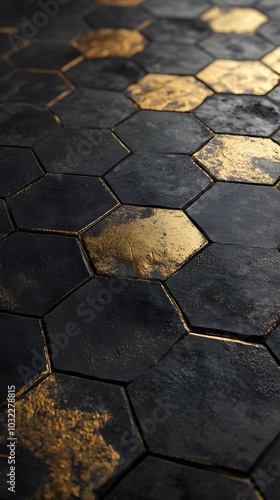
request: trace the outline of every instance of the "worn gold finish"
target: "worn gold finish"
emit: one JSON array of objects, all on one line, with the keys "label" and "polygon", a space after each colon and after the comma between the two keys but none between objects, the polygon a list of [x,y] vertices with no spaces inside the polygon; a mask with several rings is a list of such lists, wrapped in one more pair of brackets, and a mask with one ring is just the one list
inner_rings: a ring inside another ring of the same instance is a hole
[{"label": "worn gold finish", "polygon": [[174,111],[179,111],[183,112],[192,110],[201,104],[207,96],[214,93],[195,78],[191,76],[179,76],[159,74],[148,74],[138,81],[138,83],[131,85],[127,90],[127,94],[143,109]]},{"label": "worn gold finish", "polygon": [[120,459],[120,455],[103,437],[102,430],[110,420],[110,415],[107,411],[94,408],[92,413],[71,408],[71,402],[66,400],[61,386],[55,376],[51,375],[17,403],[17,435],[20,445],[25,450],[41,463],[45,471],[45,476],[42,484],[38,484],[38,489],[34,493],[33,500],[51,500],[55,498],[62,500],[73,498],[94,499],[93,489],[102,486],[113,473]]},{"label": "worn gold finish", "polygon": [[138,276],[144,278],[166,278],[174,272],[192,255],[207,244],[207,240],[203,236],[182,211],[128,206],[123,206],[93,228],[91,235],[85,237],[85,241],[97,271],[102,274]]},{"label": "worn gold finish", "polygon": [[275,71],[278,73],[280,73],[280,47],[278,47],[264,57],[262,60],[263,62],[269,66]]},{"label": "worn gold finish", "polygon": [[214,32],[226,33],[249,34],[254,34],[257,29],[264,23],[268,21],[268,17],[264,14],[257,10],[252,8],[224,8],[214,7],[201,15],[200,19],[205,22],[207,22]]},{"label": "worn gold finish", "polygon": [[143,51],[146,46],[146,41],[142,34],[140,34],[137,30],[119,29],[104,28],[93,30],[88,32],[77,40],[77,45],[80,51],[88,58],[104,58],[109,56],[128,57],[128,58],[139,52]]},{"label": "worn gold finish", "polygon": [[266,139],[254,137],[227,135],[217,135],[201,150],[193,156],[203,165],[219,180],[269,184],[273,184],[277,180],[280,169],[280,146],[270,139]]},{"label": "worn gold finish", "polygon": [[97,0],[98,3],[104,5],[116,6],[123,7],[135,6],[140,4],[145,0]]},{"label": "worn gold finish", "polygon": [[240,61],[219,59],[214,61],[196,76],[202,80],[210,86],[217,92],[230,92],[236,94],[247,94],[264,95],[277,85],[279,80],[279,75],[263,64],[259,61]]}]

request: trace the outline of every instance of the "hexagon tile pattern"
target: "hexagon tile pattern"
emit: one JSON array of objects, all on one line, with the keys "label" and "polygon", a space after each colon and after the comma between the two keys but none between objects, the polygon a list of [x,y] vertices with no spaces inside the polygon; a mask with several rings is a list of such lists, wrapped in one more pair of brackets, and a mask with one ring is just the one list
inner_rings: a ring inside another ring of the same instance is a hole
[{"label": "hexagon tile pattern", "polygon": [[[40,0],[1,0],[0,9],[0,434],[0,500],[208,500],[279,500],[280,404],[280,197],[280,0]],[[8,464],[7,387],[15,386],[16,412],[16,493],[8,491]]]}]

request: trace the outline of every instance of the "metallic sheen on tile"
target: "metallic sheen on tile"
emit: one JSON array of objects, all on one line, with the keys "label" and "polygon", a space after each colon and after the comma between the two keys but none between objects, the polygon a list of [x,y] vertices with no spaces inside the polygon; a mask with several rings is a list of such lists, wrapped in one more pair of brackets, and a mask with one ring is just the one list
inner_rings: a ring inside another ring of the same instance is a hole
[{"label": "metallic sheen on tile", "polygon": [[104,28],[90,31],[77,40],[77,44],[80,51],[88,58],[103,58],[111,56],[124,57],[130,57],[144,50],[146,46],[146,41],[142,34],[135,30]]},{"label": "metallic sheen on tile", "polygon": [[201,15],[200,19],[203,21],[208,23],[214,32],[228,33],[253,34],[264,23],[268,21],[268,17],[256,9],[250,8],[224,8],[214,7]]}]

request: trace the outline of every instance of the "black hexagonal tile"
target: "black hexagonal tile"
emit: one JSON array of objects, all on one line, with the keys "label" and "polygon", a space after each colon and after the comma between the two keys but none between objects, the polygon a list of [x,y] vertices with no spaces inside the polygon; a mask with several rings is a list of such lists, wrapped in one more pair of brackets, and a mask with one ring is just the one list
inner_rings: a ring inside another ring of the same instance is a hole
[{"label": "black hexagonal tile", "polygon": [[111,493],[105,497],[108,500],[153,500],[157,499],[164,500],[182,500],[186,499],[191,500],[233,500],[257,500],[257,497],[251,485],[246,481],[236,478],[196,468],[186,466],[165,460],[152,457],[147,457],[116,486]]},{"label": "black hexagonal tile", "polygon": [[130,100],[120,93],[112,91],[95,90],[84,88],[79,88],[68,96],[54,105],[52,109],[61,119],[64,125],[68,125],[78,127],[105,128],[110,128],[131,115],[138,109]]},{"label": "black hexagonal tile", "polygon": [[178,112],[162,112],[143,110],[127,120],[116,128],[116,133],[133,152],[140,151],[144,151],[164,153],[182,153],[191,154],[200,148],[212,135],[207,128],[195,120],[192,116]]},{"label": "black hexagonal tile", "polygon": [[172,208],[182,208],[212,183],[211,178],[206,175],[193,161],[190,157],[181,155],[164,155],[142,152],[144,153],[136,153],[132,155],[113,169],[106,177],[106,179],[122,202],[128,204],[135,204],[153,206],[164,206]]},{"label": "black hexagonal tile", "polygon": [[[280,386],[280,372],[274,360],[263,346],[246,344],[193,335],[189,335],[171,350],[163,360],[131,384],[128,391],[135,411],[149,448],[152,452],[167,456],[206,463],[246,472],[270,443],[279,434]],[[165,411],[164,417],[161,410]]]},{"label": "black hexagonal tile", "polygon": [[9,146],[32,146],[55,131],[56,131],[58,125],[48,110],[38,109],[30,105],[0,104],[0,145]]},{"label": "black hexagonal tile", "polygon": [[137,81],[144,75],[144,71],[132,60],[129,59],[108,57],[103,59],[86,60],[75,66],[65,73],[66,75],[73,84],[77,87],[82,86],[82,87],[93,88],[104,90],[110,90],[121,91],[131,84]]},{"label": "black hexagonal tile", "polygon": [[154,73],[161,73],[183,75],[194,75],[212,62],[213,58],[198,48],[192,45],[179,45],[167,44],[163,46],[161,43],[152,43],[149,47],[142,52],[133,57],[149,72]]},{"label": "black hexagonal tile", "polygon": [[280,269],[280,255],[277,250],[260,248],[246,248],[236,245],[213,244],[193,259],[182,269],[169,279],[168,285],[193,326],[199,328],[231,332],[241,337],[258,336],[264,335],[279,317],[279,300],[280,284],[276,274]]},{"label": "black hexagonal tile", "polygon": [[102,181],[94,177],[71,175],[65,175],[47,174],[43,178],[19,193],[13,196],[10,200],[10,206],[16,221],[18,227],[26,229],[41,229],[77,233],[97,220],[119,204]]},{"label": "black hexagonal tile", "polygon": [[249,59],[259,59],[269,52],[273,50],[274,46],[270,43],[259,36],[249,36],[237,34],[232,34],[214,33],[209,37],[201,42],[200,41],[200,46],[217,58],[224,59],[244,60]]},{"label": "black hexagonal tile", "polygon": [[253,136],[263,136],[268,137],[279,127],[280,117],[280,110],[278,106],[265,97],[248,95],[214,95],[209,98],[198,108],[193,113],[214,131],[218,133],[226,133],[239,134]]},{"label": "black hexagonal tile", "polygon": [[279,461],[280,451],[280,437],[279,437],[268,450],[266,454],[264,455],[251,475],[252,479],[257,486],[260,492],[265,500],[275,500],[279,494],[280,482],[280,465]]},{"label": "black hexagonal tile", "polygon": [[29,45],[18,52],[12,54],[11,59],[16,67],[25,68],[52,69],[60,69],[73,60],[80,56],[80,52],[67,43],[56,43],[51,42],[45,43],[37,41]]},{"label": "black hexagonal tile", "polygon": [[223,243],[236,244],[255,247],[277,248],[280,244],[280,230],[278,222],[280,219],[280,198],[278,190],[272,187],[230,183],[216,183],[216,185],[189,208],[187,212],[208,235],[212,241]]},{"label": "black hexagonal tile", "polygon": [[98,6],[91,12],[84,17],[84,21],[92,28],[113,28],[117,29],[120,28],[135,29],[150,18],[150,15],[144,10],[140,8],[134,7],[116,7],[108,5],[103,6]]},{"label": "black hexagonal tile", "polygon": [[65,82],[59,75],[51,73],[45,73],[43,76],[42,73],[20,72],[16,71],[0,81],[1,102],[20,103],[27,103],[44,106],[53,99],[57,97],[65,91],[70,91],[70,87]]},{"label": "black hexagonal tile", "polygon": [[42,141],[35,146],[34,150],[47,172],[80,174],[97,176],[102,175],[121,160],[128,156],[129,152],[116,138],[109,130],[91,129],[77,129],[66,127],[57,133]]},{"label": "black hexagonal tile", "polygon": [[[81,19],[77,17],[71,15],[65,14],[65,6],[63,6],[63,11],[62,8],[60,14],[56,16],[49,20],[48,24],[40,29],[36,35],[36,38],[41,39],[48,39],[57,40],[70,41],[74,38],[85,33],[88,29],[88,25]],[[71,4],[68,3],[67,7]]]},{"label": "black hexagonal tile", "polygon": [[209,4],[203,0],[197,0],[194,2],[191,0],[174,0],[171,4],[169,0],[147,0],[145,3],[145,8],[152,12],[155,16],[162,17],[173,18],[192,19],[197,17],[203,12],[209,8]]},{"label": "black hexagonal tile", "polygon": [[279,20],[270,20],[270,21],[262,26],[258,31],[258,33],[259,33],[275,46],[280,44],[280,33]]},{"label": "black hexagonal tile", "polygon": [[275,356],[279,361],[280,364],[280,327],[278,326],[268,337],[266,340],[266,343],[269,347]]},{"label": "black hexagonal tile", "polygon": [[66,294],[85,281],[90,274],[87,268],[83,254],[74,238],[45,234],[15,233],[3,241],[0,245],[1,266],[0,271],[1,292],[0,297],[0,308],[7,311],[22,313],[39,316],[45,313],[61,299]]},{"label": "black hexagonal tile", "polygon": [[50,370],[49,361],[46,348],[46,343],[40,322],[36,319],[19,316],[4,314],[0,314],[0,325],[1,329],[0,342],[0,362],[1,366],[0,389],[0,406],[4,403],[7,397],[8,386],[14,385],[16,389],[16,393],[19,395],[26,389],[37,381],[41,377],[47,374]]},{"label": "black hexagonal tile", "polygon": [[43,173],[35,156],[31,150],[27,148],[11,147],[0,147],[0,196],[6,197],[14,193],[25,186],[32,181],[37,179],[43,175]]},{"label": "black hexagonal tile", "polygon": [[207,35],[211,33],[207,26],[198,20],[163,19],[158,19],[141,32],[150,39],[157,42],[169,42],[174,43],[178,42],[182,43],[191,44],[196,42]]},{"label": "black hexagonal tile", "polygon": [[[161,284],[125,280],[106,277],[96,277],[73,294],[46,317],[46,324],[55,368],[67,372],[77,373],[106,379],[130,382],[159,360],[172,345],[187,331],[179,313],[166,294]],[[57,346],[65,341],[65,346],[62,350]]]},{"label": "black hexagonal tile", "polygon": [[[17,421],[16,429],[18,440],[16,451],[16,457],[18,468],[16,498],[51,497],[59,499],[66,498],[97,498],[105,485],[127,469],[142,453],[143,447],[135,427],[126,394],[121,387],[89,380],[83,380],[73,377],[57,374],[48,377],[16,403]],[[5,411],[0,418],[1,435],[6,437],[0,444],[1,455],[7,452],[7,415]],[[7,486],[6,481],[1,483],[0,490],[1,497],[6,496]]]},{"label": "black hexagonal tile", "polygon": [[0,240],[11,233],[13,229],[13,227],[11,221],[7,212],[5,204],[3,200],[0,200]]},{"label": "black hexagonal tile", "polygon": [[267,96],[279,106],[280,106],[280,85],[277,85],[272,91],[267,94]]}]

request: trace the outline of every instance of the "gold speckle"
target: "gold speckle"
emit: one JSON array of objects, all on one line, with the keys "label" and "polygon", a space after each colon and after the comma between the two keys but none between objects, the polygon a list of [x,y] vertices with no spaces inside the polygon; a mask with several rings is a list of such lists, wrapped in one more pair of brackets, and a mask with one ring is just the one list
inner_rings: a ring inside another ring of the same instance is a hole
[{"label": "gold speckle", "polygon": [[142,78],[135,84],[131,85],[127,90],[127,94],[143,109],[174,111],[179,111],[183,112],[192,110],[201,104],[207,96],[211,95],[213,92],[195,78],[191,76],[179,76],[159,74],[148,74]]},{"label": "gold speckle", "polygon": [[254,34],[257,29],[264,23],[268,21],[268,17],[264,14],[257,10],[252,8],[224,8],[214,7],[202,14],[200,18],[202,21],[207,22],[214,32],[226,33],[249,34]]},{"label": "gold speckle", "polygon": [[217,135],[201,150],[193,156],[203,165],[219,180],[269,184],[273,184],[277,179],[279,175],[280,159],[280,146],[270,139],[243,136],[225,135]]},{"label": "gold speckle", "polygon": [[138,276],[144,278],[165,278],[174,272],[192,255],[207,244],[207,241],[189,219],[182,211],[128,206],[123,206],[94,227],[89,235],[85,236],[85,241],[96,269],[101,274]]},{"label": "gold speckle", "polygon": [[109,56],[128,57],[128,58],[139,52],[143,51],[146,46],[146,41],[142,34],[136,30],[120,29],[103,28],[101,29],[91,30],[77,40],[77,45],[80,51],[88,58],[104,58]]},{"label": "gold speckle", "polygon": [[247,94],[264,95],[277,85],[279,80],[279,75],[278,75],[259,61],[239,61],[218,59],[213,62],[198,74],[197,76],[211,87],[217,92],[231,92],[235,94]]},{"label": "gold speckle", "polygon": [[278,47],[264,57],[262,60],[263,62],[269,66],[275,71],[278,73],[280,73],[280,47]]},{"label": "gold speckle", "polygon": [[119,453],[115,451],[111,445],[106,443],[101,431],[111,419],[109,413],[104,410],[93,413],[77,409],[69,408],[69,402],[65,400],[63,389],[55,376],[51,375],[17,403],[17,435],[21,447],[44,465],[45,477],[34,493],[33,500],[51,500],[55,499],[66,500],[73,497],[94,500],[93,489],[102,486],[113,473],[120,459]]},{"label": "gold speckle", "polygon": [[140,4],[144,1],[142,0],[97,0],[98,3],[104,5],[116,6],[123,7],[135,6]]}]

